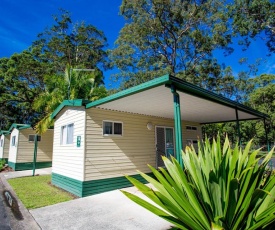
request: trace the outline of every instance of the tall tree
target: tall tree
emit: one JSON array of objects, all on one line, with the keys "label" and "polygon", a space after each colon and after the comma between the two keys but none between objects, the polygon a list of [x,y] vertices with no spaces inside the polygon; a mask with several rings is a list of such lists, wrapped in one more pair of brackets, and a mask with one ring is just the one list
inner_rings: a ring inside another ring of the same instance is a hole
[{"label": "tall tree", "polygon": [[102,77],[102,73],[97,70],[85,69],[73,69],[68,65],[63,74],[56,75],[54,76],[50,75],[45,77],[46,86],[46,90],[39,95],[35,100],[33,104],[33,108],[37,111],[42,112],[42,117],[40,121],[36,124],[36,131],[41,134],[45,132],[47,129],[53,125],[53,121],[50,117],[51,113],[55,110],[62,101],[66,99],[71,100],[79,98],[88,100],[93,101],[103,97],[107,96],[107,91],[103,84]]},{"label": "tall tree", "polygon": [[6,107],[1,112],[10,122],[6,122],[6,129],[10,123],[13,122],[34,124],[37,120],[39,118],[39,114],[32,108],[32,104],[35,98],[40,92],[44,90],[45,85],[44,84],[43,77],[46,72],[46,68],[44,64],[40,62],[35,59],[32,52],[28,51],[21,52],[23,53],[13,55],[9,58],[4,58],[0,59],[0,66],[1,90],[0,103],[1,107]]},{"label": "tall tree", "polygon": [[72,68],[84,68],[93,69],[97,68],[102,70],[107,66],[106,62],[107,54],[104,49],[107,47],[107,40],[103,32],[99,30],[91,24],[86,25],[84,22],[79,22],[73,23],[69,12],[65,10],[61,10],[60,15],[54,17],[54,25],[38,35],[38,40],[34,41],[32,47],[33,50],[39,59],[50,64],[56,73],[65,71],[66,66],[68,65]]},{"label": "tall tree", "polygon": [[[107,45],[104,33],[93,26],[82,23],[72,23],[70,15],[67,11],[61,10],[61,14],[54,17],[54,24],[39,35],[37,39],[28,50],[21,53],[12,55],[10,58],[4,58],[0,59],[0,89],[1,93],[0,98],[0,106],[8,107],[12,113],[6,112],[1,116],[6,118],[10,116],[15,122],[30,123],[33,127],[40,120],[45,118],[45,114],[49,115],[63,99],[68,99],[68,87],[73,98],[79,97],[93,99],[99,96],[106,95],[106,91],[103,80],[103,69],[107,68],[106,61],[107,56],[105,49]],[[66,71],[72,72],[76,69],[87,69],[95,71],[87,77],[87,74],[81,73],[72,73],[69,79],[65,73]],[[11,123],[5,120],[5,124]]]},{"label": "tall tree", "polygon": [[[245,99],[241,101],[247,105],[263,113],[269,115],[269,119],[266,120],[268,135],[268,140],[274,144],[275,140],[275,75],[271,74],[262,74],[241,83],[239,78],[236,80],[236,84],[242,84],[242,87],[237,87],[236,92],[237,97],[241,97],[245,91],[248,95],[244,97]],[[267,140],[266,139],[264,124],[264,122],[258,120],[256,121],[244,121],[240,122],[241,142],[244,143],[253,138],[255,143],[260,146],[265,145]],[[213,137],[219,133],[222,134],[226,133],[233,144],[238,140],[236,129],[236,122],[228,122],[230,123],[218,124],[209,124],[203,126],[203,133],[210,137]],[[249,86],[244,91],[240,90],[246,83]]]},{"label": "tall tree", "polygon": [[[257,77],[252,80],[253,81],[255,85],[255,89],[249,96],[249,105],[254,108],[268,115],[269,115],[269,119],[267,121],[267,127],[269,134],[269,141],[273,140],[272,141],[274,145],[275,143],[275,75],[269,74],[264,74]],[[258,139],[263,143],[265,140],[265,136],[264,127],[262,123],[258,129],[260,129],[258,133]]]},{"label": "tall tree", "polygon": [[36,128],[39,133],[44,132],[52,123],[50,115],[57,106],[65,99],[74,99],[78,98],[90,100],[94,100],[107,95],[107,91],[104,86],[103,75],[103,70],[107,68],[107,54],[105,50],[107,43],[104,33],[91,25],[86,25],[84,22],[80,23],[72,23],[70,15],[67,11],[61,10],[62,15],[54,17],[55,24],[44,32],[38,35],[38,40],[33,43],[32,47],[38,59],[49,64],[54,73],[45,77],[46,87],[45,91],[38,95],[34,103],[34,109],[43,113],[43,118],[37,123]]},{"label": "tall tree", "polygon": [[234,32],[240,35],[245,39],[239,42],[246,48],[250,45],[251,41],[252,40],[258,37],[261,37],[265,41],[268,48],[270,52],[274,53],[275,51],[275,0],[245,0],[247,1],[239,0],[235,0],[230,6],[230,16],[233,20],[233,26]]},{"label": "tall tree", "polygon": [[225,1],[212,0],[123,0],[120,10],[121,15],[123,15],[127,22],[120,32],[119,37],[116,42],[116,47],[111,52],[111,57],[113,64],[121,70],[116,77],[122,77],[126,84],[126,87],[143,82],[165,73],[170,73],[192,82],[196,82],[200,75],[196,73],[200,70],[200,66],[204,66],[204,69],[209,68],[208,73],[212,67],[216,67],[217,63],[212,61],[212,51],[218,48],[224,48],[227,52],[231,52],[227,45],[231,42],[231,37],[228,26]]}]

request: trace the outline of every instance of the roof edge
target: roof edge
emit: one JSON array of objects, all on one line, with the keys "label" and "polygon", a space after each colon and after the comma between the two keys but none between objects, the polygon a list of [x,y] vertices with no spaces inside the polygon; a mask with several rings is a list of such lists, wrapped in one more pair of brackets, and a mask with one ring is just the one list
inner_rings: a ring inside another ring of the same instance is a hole
[{"label": "roof edge", "polygon": [[230,107],[237,109],[237,110],[252,114],[261,118],[269,118],[269,116],[268,115],[258,111],[254,109],[239,103],[230,99],[197,86],[193,84],[178,78],[171,76],[170,77],[170,83],[166,86],[171,87],[169,84],[174,84],[177,90],[197,96],[211,101],[218,102],[219,104],[223,104]]},{"label": "roof edge", "polygon": [[0,135],[6,135],[10,133],[8,130],[1,130],[0,133]]},{"label": "roof edge", "polygon": [[75,99],[73,100],[64,100],[53,112],[50,116],[51,119],[54,119],[58,114],[65,106],[69,106],[78,107],[83,106],[90,102],[91,101],[89,101],[82,99]]},{"label": "roof edge", "polygon": [[19,130],[26,129],[31,127],[31,125],[27,124],[19,124],[13,123],[10,127],[8,131],[9,132],[10,132],[15,128]]},{"label": "roof edge", "polygon": [[103,104],[119,99],[136,93],[144,91],[148,89],[153,88],[158,86],[163,85],[170,82],[170,75],[168,74],[163,76],[162,76],[141,84],[127,89],[111,95],[101,99],[91,102],[86,105],[86,108],[89,108],[97,106]]}]

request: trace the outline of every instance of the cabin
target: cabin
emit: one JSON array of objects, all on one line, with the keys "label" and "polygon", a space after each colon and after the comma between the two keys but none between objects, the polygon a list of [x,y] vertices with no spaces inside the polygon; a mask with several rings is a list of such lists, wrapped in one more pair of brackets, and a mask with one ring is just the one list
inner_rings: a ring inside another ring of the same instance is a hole
[{"label": "cabin", "polygon": [[125,187],[132,186],[124,175],[130,175],[144,183],[146,181],[138,174],[137,170],[150,174],[149,164],[155,167],[163,166],[162,156],[174,156],[184,168],[181,156],[181,150],[191,143],[196,149],[198,140],[202,139],[201,125],[207,123],[245,120],[250,119],[264,119],[266,115],[216,94],[169,75],[161,77],[93,102],[89,102],[81,99],[63,101],[51,116],[54,120],[53,162],[52,167],[52,183],[78,196],[82,197]]},{"label": "cabin", "polygon": [[6,163],[8,163],[9,149],[10,133],[7,131],[1,131],[0,134],[1,135],[0,140],[0,160],[5,160]]},{"label": "cabin", "polygon": [[[10,134],[9,150],[8,165],[16,171],[33,169],[34,153],[35,144],[34,142],[36,133],[31,127],[30,125],[26,124],[12,124],[9,130]],[[52,166],[53,134],[53,129],[49,129],[43,134],[37,136],[37,151],[36,168],[44,168]]]}]

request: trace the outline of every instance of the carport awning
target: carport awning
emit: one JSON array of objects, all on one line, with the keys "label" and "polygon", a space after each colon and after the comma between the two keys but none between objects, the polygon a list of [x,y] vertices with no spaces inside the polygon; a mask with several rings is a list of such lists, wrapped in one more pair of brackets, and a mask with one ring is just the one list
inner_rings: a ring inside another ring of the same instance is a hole
[{"label": "carport awning", "polygon": [[174,119],[174,106],[173,95],[171,92],[171,86],[173,86],[179,95],[180,99],[181,117],[182,120],[191,121],[201,123],[209,123],[235,121],[236,119],[236,112],[237,110],[239,120],[243,120],[262,119],[268,116],[248,107],[221,96],[169,75],[164,76],[135,87],[125,90],[102,99],[90,103],[86,105],[86,108],[94,107],[111,110],[147,115]]}]

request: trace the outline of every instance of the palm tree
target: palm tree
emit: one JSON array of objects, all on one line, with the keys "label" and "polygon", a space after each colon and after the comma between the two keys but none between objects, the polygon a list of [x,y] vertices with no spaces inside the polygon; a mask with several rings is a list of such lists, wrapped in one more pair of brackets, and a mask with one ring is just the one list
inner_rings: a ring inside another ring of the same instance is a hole
[{"label": "palm tree", "polygon": [[45,132],[49,127],[53,126],[53,121],[50,117],[51,113],[55,110],[62,101],[67,99],[70,100],[79,99],[79,98],[88,100],[93,101],[103,97],[107,96],[107,91],[103,84],[103,72],[96,68],[92,70],[76,68],[71,68],[68,64],[66,68],[63,75],[47,76],[45,78],[46,90],[39,95],[35,100],[33,104],[33,108],[38,112],[42,113],[42,118],[36,125],[36,132],[40,134]]}]

